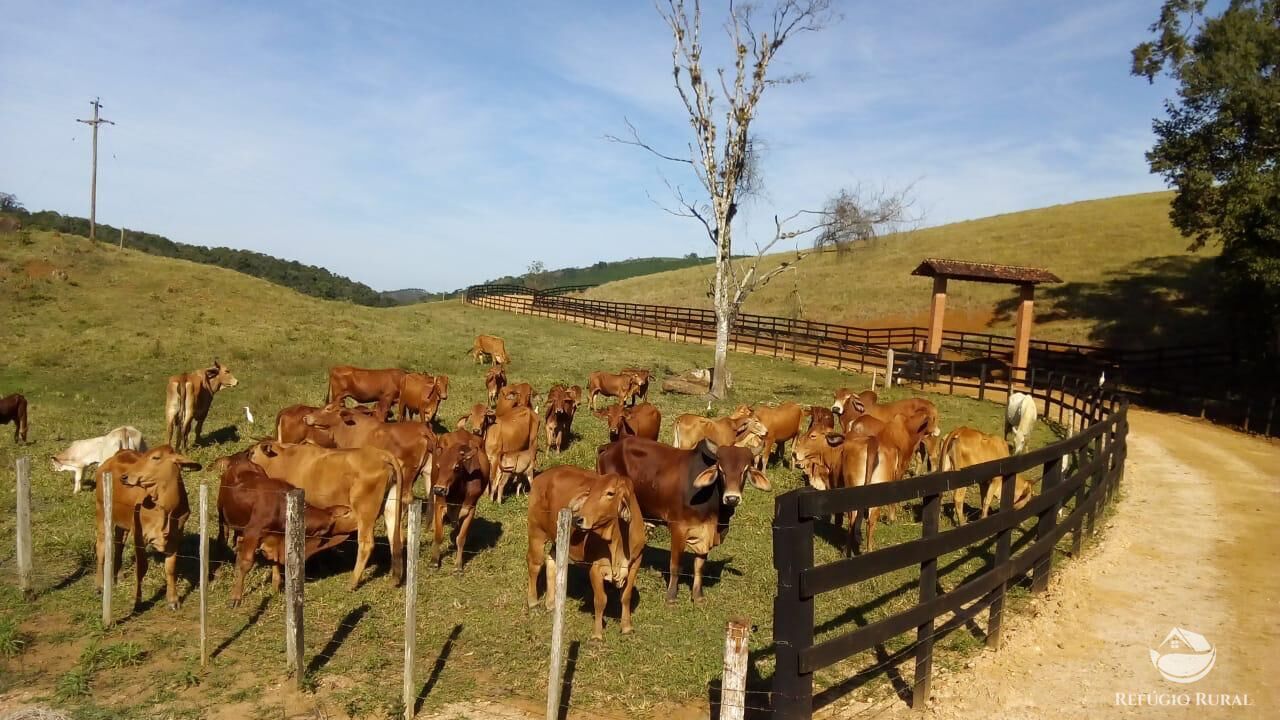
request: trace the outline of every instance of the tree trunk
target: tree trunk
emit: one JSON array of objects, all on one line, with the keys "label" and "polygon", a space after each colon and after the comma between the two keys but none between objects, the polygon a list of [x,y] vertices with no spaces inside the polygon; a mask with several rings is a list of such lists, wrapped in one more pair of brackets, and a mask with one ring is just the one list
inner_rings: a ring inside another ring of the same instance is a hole
[{"label": "tree trunk", "polygon": [[728,347],[733,317],[731,277],[730,272],[729,230],[727,220],[718,223],[718,245],[714,294],[714,305],[716,320],[716,343],[710,390],[711,395],[717,399],[727,398],[728,388],[726,368]]}]

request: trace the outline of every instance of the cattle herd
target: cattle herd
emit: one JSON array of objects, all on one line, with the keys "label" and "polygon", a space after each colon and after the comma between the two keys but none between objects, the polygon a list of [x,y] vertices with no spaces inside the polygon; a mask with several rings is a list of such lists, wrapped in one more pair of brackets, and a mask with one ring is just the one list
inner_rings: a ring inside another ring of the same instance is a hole
[{"label": "cattle herd", "polygon": [[[557,455],[569,446],[582,387],[555,384],[543,396],[526,382],[507,382],[511,358],[501,338],[481,334],[470,351],[476,362],[493,361],[484,376],[488,402],[475,403],[450,432],[434,430],[441,402],[448,398],[448,376],[337,365],[330,370],[324,406],[292,405],[279,411],[274,435],[213,463],[221,475],[217,498],[219,548],[229,544],[236,557],[231,604],[241,603],[245,575],[259,554],[270,563],[277,590],[283,563],[287,492],[298,487],[305,491],[305,556],[354,540],[358,548],[349,587],[359,585],[374,545],[376,520],[383,518],[391,551],[391,582],[401,583],[404,564],[404,516],[420,477],[433,500],[433,562],[441,565],[445,523],[454,525],[455,567],[462,570],[468,532],[483,497],[500,504],[508,492],[528,493],[528,604],[537,605],[539,573],[555,571],[547,544],[554,541],[557,513],[567,507],[573,515],[569,558],[588,567],[594,602],[594,638],[602,637],[606,582],[621,589],[622,633],[632,632],[630,603],[649,526],[667,525],[671,538],[667,601],[676,601],[683,554],[693,555],[692,599],[702,601],[702,571],[708,552],[723,542],[747,485],[771,491],[766,466],[791,443],[789,461],[816,490],[895,481],[914,471],[957,469],[1009,455],[1006,441],[963,426],[942,436],[936,405],[921,397],[880,404],[874,391],[835,390],[832,404],[741,405],[724,418],[680,415],[671,422],[672,445],[659,441],[663,415],[646,400],[651,373],[642,367],[588,374],[585,393],[594,415],[607,425],[609,442],[598,447],[595,471],[562,464],[534,473],[540,448]],[[139,431],[125,425],[101,437],[77,441],[51,459],[54,470],[74,473],[73,492],[79,492],[85,468],[97,464],[97,586],[102,587],[105,512],[114,518],[115,568],[119,568],[124,543],[131,535],[136,555],[135,605],[140,601],[149,547],[164,555],[167,604],[177,608],[176,559],[190,510],[181,471],[201,468],[184,454],[193,423],[197,443],[216,392],[239,383],[228,368],[215,360],[210,367],[169,378],[166,396],[166,445],[149,450]],[[1035,417],[1035,403],[1014,394],[1008,408],[1005,431],[1021,452]],[[15,440],[26,438],[26,399],[17,394],[0,400],[0,420],[16,424]],[[980,489],[982,516],[998,497],[1000,483],[987,480]],[[848,528],[847,554],[859,550],[858,513],[849,513]],[[879,507],[867,512],[867,549],[872,549]],[[956,524],[965,522],[964,489],[954,499]],[[1019,478],[1017,506],[1028,501],[1031,486]],[[112,506],[104,509],[104,477],[112,482]],[[597,411],[600,397],[617,400]]]}]

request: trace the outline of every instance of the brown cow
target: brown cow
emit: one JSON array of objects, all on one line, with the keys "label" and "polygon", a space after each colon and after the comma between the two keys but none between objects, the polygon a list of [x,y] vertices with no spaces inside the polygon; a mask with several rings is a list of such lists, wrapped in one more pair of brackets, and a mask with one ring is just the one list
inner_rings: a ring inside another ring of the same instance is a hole
[{"label": "brown cow", "polygon": [[532,480],[528,516],[528,583],[527,604],[531,608],[537,605],[537,579],[544,564],[547,571],[546,608],[551,609],[554,599],[555,561],[546,548],[548,540],[555,544],[557,517],[561,509],[568,508],[572,514],[568,553],[571,562],[588,564],[593,594],[594,614],[593,639],[603,639],[603,615],[607,602],[605,582],[610,581],[621,590],[621,633],[632,633],[631,600],[645,545],[646,533],[633,485],[628,478],[615,474],[602,475],[573,466],[563,465],[545,470]]},{"label": "brown cow", "polygon": [[[333,448],[337,447],[329,431],[305,425],[304,418],[309,414],[320,410],[325,406],[316,406],[297,404],[282,409],[276,416],[276,439],[281,442],[291,443],[310,442],[326,447]],[[368,406],[358,404],[349,409],[353,412],[362,414],[372,418],[376,410]]]},{"label": "brown cow", "polygon": [[792,440],[798,435],[802,417],[810,412],[795,402],[785,402],[775,406],[758,405],[753,408],[754,415],[766,429],[762,453],[758,458],[758,467],[763,470],[771,459],[776,445],[779,452],[788,457],[785,446],[786,441]]},{"label": "brown cow", "polygon": [[477,363],[481,363],[486,356],[499,365],[510,365],[511,359],[505,348],[505,341],[500,337],[489,335],[478,335],[474,341],[470,353]]},{"label": "brown cow", "polygon": [[806,409],[810,418],[810,422],[806,432],[812,431],[827,432],[834,430],[836,426],[835,415],[828,407],[824,406],[813,405]]},{"label": "brown cow", "polygon": [[399,400],[400,384],[407,372],[400,369],[367,369],[344,365],[330,368],[325,403],[344,404],[347,398],[351,398],[358,403],[376,402],[376,417],[381,420],[387,419],[392,408]]},{"label": "brown cow", "polygon": [[636,378],[637,382],[636,390],[631,394],[631,401],[633,405],[638,401],[644,402],[647,401],[647,395],[652,375],[650,369],[640,368],[632,368],[622,368],[620,372],[633,374]]},{"label": "brown cow", "polygon": [[625,406],[621,404],[610,405],[602,411],[594,411],[595,415],[605,421],[609,431],[609,441],[613,442],[624,436],[636,436],[658,441],[661,422],[661,412],[651,404],[645,402],[632,406]]},{"label": "brown cow", "polygon": [[524,407],[536,411],[536,402],[537,394],[529,383],[522,382],[506,386],[498,396],[495,406],[496,414],[501,415],[516,407]]},{"label": "brown cow", "polygon": [[[286,530],[286,495],[295,488],[286,482],[268,477],[263,469],[248,460],[248,450],[219,460],[223,467],[217,499],[218,519],[218,545],[223,546],[226,541],[226,530],[230,528],[232,545],[236,555],[235,576],[230,598],[231,607],[238,607],[242,601],[244,577],[253,565],[255,553],[260,550],[272,565],[272,583],[277,592],[281,587],[281,571],[284,561],[284,534]],[[304,509],[304,559],[322,550],[342,544],[350,535],[331,533],[335,522],[350,516],[350,508],[339,506],[323,509],[306,502]]]},{"label": "brown cow", "polygon": [[420,373],[406,373],[402,379],[399,391],[399,419],[402,423],[407,419],[421,418],[420,421],[429,425],[434,422],[441,402],[448,398],[449,379],[447,375],[439,375],[433,376]]},{"label": "brown cow", "polygon": [[516,476],[531,477],[536,461],[538,446],[538,416],[528,407],[516,407],[504,413],[487,412],[492,416],[492,423],[484,433],[484,448],[491,470],[491,497],[496,502],[501,503],[507,482]]},{"label": "brown cow", "polygon": [[445,522],[452,522],[455,528],[454,541],[456,548],[455,568],[459,571],[463,569],[466,538],[480,497],[484,496],[489,486],[490,470],[488,459],[483,450],[483,440],[464,429],[442,435],[433,456],[430,490],[434,496],[433,524],[434,528],[434,545],[432,559],[438,569],[443,552],[443,526]]},{"label": "brown cow", "polygon": [[591,408],[594,412],[596,405],[596,397],[601,395],[618,398],[620,403],[627,403],[639,389],[639,380],[636,374],[630,372],[612,373],[601,371],[589,373],[587,388]]},{"label": "brown cow", "polygon": [[712,419],[697,415],[687,414],[678,416],[673,424],[673,446],[682,449],[692,449],[704,438],[709,439],[717,445],[733,445],[750,449],[754,458],[763,454],[767,429],[754,415],[749,406],[741,405],[727,417]]},{"label": "brown cow", "polygon": [[[374,447],[388,452],[401,463],[400,506],[405,509],[412,499],[414,483],[424,470],[430,475],[429,463],[436,441],[435,433],[427,426],[419,423],[384,423],[378,419],[336,404],[331,404],[306,416],[302,420],[308,427],[329,433],[336,448]],[[386,518],[389,528],[399,522],[399,516]]]},{"label": "brown cow", "polygon": [[548,392],[544,418],[546,438],[548,449],[558,453],[567,448],[572,432],[572,425],[582,393],[581,387],[575,385],[567,388],[556,383]]},{"label": "brown cow", "polygon": [[484,403],[475,403],[468,414],[461,416],[456,424],[455,428],[459,430],[465,430],[482,437],[484,433],[492,422],[494,415]]},{"label": "brown cow", "polygon": [[500,365],[495,365],[486,372],[485,381],[489,404],[495,404],[498,394],[507,383],[507,380],[504,368]]},{"label": "brown cow", "polygon": [[204,422],[211,407],[214,394],[223,388],[238,386],[238,381],[229,370],[215,359],[212,366],[208,368],[170,377],[166,389],[166,443],[180,450],[185,450],[188,446],[187,438],[194,420],[196,444],[199,444]]},{"label": "brown cow", "polygon": [[[942,442],[938,462],[941,472],[961,469],[982,463],[994,461],[1009,457],[1009,449],[1006,441],[968,427],[960,427],[949,433]],[[985,518],[991,505],[995,503],[998,509],[1002,488],[1002,477],[994,476],[983,480],[979,484],[979,492],[982,501],[980,518]],[[1031,485],[1020,475],[1016,475],[1014,508],[1021,508],[1030,500],[1032,492]],[[957,526],[964,524],[966,517],[964,513],[966,489],[963,485],[954,491],[954,505],[955,521]]]},{"label": "brown cow", "polygon": [[28,429],[27,410],[27,401],[23,395],[15,393],[0,399],[0,425],[12,422],[15,426],[14,431],[14,442],[26,442]]},{"label": "brown cow", "polygon": [[929,450],[929,443],[924,442],[927,436],[940,436],[937,407],[930,401],[922,398],[909,398],[886,404],[880,404],[876,393],[870,390],[855,394],[847,388],[841,388],[835,392],[835,401],[832,406],[832,411],[840,415],[842,424],[847,431],[849,425],[863,415],[870,415],[886,423],[890,422],[895,414],[901,414],[910,419],[919,412],[925,412],[928,418],[927,431],[918,447],[913,450],[913,454],[921,459],[927,470],[932,461]]},{"label": "brown cow", "polygon": [[[801,468],[811,486],[819,490],[858,486],[891,481],[898,459],[894,450],[881,444],[875,436],[860,436],[829,431],[811,430],[793,441],[793,457],[797,466]],[[857,524],[859,511],[846,512],[849,526],[849,533],[845,553],[850,556],[858,549]],[[868,536],[868,549],[874,548],[873,533],[878,508],[872,508],[869,513]]]},{"label": "brown cow", "polygon": [[[98,466],[95,485],[96,507],[96,586],[101,593],[107,539],[103,529],[105,514],[109,509],[113,522],[114,569],[117,573],[121,566],[124,542],[132,533],[135,556],[135,578],[134,608],[141,604],[142,584],[148,565],[147,550],[148,546],[165,555],[166,599],[170,609],[178,610],[179,602],[176,585],[177,554],[181,545],[184,527],[190,513],[187,495],[181,474],[182,469],[199,470],[200,465],[166,445],[143,452],[135,450],[121,450]],[[104,476],[109,473],[112,478],[112,508],[104,508]]]},{"label": "brown cow", "polygon": [[695,449],[681,450],[655,441],[630,436],[601,447],[597,460],[597,473],[622,475],[631,479],[645,520],[666,522],[671,533],[671,551],[666,601],[675,602],[682,555],[686,550],[695,556],[692,597],[695,602],[702,600],[702,570],[708,553],[721,542],[727,532],[734,509],[740,502],[745,484],[749,481],[760,490],[772,490],[766,475],[754,468],[750,451],[741,447],[719,446],[705,439]]},{"label": "brown cow", "polygon": [[403,574],[402,539],[397,531],[395,519],[400,515],[400,494],[394,490],[401,485],[401,464],[394,456],[377,448],[329,449],[310,444],[289,444],[265,439],[249,449],[249,460],[264,469],[269,476],[281,479],[296,487],[303,488],[308,502],[320,507],[347,506],[353,511],[348,517],[336,520],[332,532],[339,534],[357,533],[358,550],[350,588],[354,590],[358,585],[374,545],[374,526],[385,505],[392,553],[392,583],[398,585]]}]

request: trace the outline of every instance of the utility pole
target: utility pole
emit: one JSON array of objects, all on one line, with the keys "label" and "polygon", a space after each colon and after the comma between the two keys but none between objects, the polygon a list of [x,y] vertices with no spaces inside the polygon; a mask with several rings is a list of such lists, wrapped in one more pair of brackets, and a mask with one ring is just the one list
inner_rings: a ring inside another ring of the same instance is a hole
[{"label": "utility pole", "polygon": [[100,123],[113,124],[116,123],[99,117],[99,112],[102,106],[98,98],[90,102],[94,109],[92,120],[77,119],[77,121],[92,126],[92,163],[90,229],[89,236],[90,240],[95,239],[96,221],[96,186],[98,143],[98,130]]}]

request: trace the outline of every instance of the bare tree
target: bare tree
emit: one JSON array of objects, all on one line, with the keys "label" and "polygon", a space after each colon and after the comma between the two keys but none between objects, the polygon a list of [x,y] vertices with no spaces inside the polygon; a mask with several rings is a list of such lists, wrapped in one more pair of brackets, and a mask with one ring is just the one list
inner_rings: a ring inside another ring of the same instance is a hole
[{"label": "bare tree", "polygon": [[[678,185],[670,187],[680,207],[667,212],[699,220],[716,249],[716,270],[711,289],[716,318],[716,342],[711,394],[725,398],[727,350],[733,323],[746,297],[807,255],[799,246],[799,238],[817,232],[819,249],[838,248],[884,223],[889,206],[868,208],[858,206],[859,194],[844,192],[831,199],[823,210],[802,210],[782,219],[775,215],[773,238],[756,248],[754,260],[740,269],[732,260],[732,224],[742,200],[762,189],[756,139],[749,131],[766,87],[803,81],[804,75],[769,77],[770,65],[783,45],[796,34],[819,31],[836,19],[831,0],[780,0],[761,24],[755,5],[731,2],[725,28],[733,47],[732,68],[717,67],[710,76],[703,69],[701,0],[692,1],[692,13],[683,0],[659,0],[658,10],[673,34],[672,64],[675,87],[688,114],[694,137],[685,157],[661,152],[644,141],[631,123],[627,121],[628,137],[608,139],[642,148],[665,160],[690,165],[706,198],[688,199]],[[762,257],[780,243],[797,240],[795,256],[769,268],[761,268]]]}]

